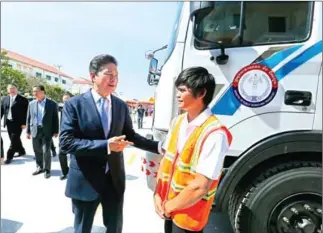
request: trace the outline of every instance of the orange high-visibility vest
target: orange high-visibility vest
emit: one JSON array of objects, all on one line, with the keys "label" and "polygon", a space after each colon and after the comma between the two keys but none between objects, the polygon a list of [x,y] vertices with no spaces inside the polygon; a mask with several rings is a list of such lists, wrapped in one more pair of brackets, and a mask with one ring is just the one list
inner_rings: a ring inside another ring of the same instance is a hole
[{"label": "orange high-visibility vest", "polygon": [[[182,152],[178,155],[177,150],[177,142],[181,123],[185,116],[183,113],[175,121],[169,142],[168,148],[161,164],[161,171],[159,179],[157,182],[156,191],[160,196],[163,202],[175,198],[195,177],[196,171],[195,171],[203,144],[209,134],[215,131],[221,131],[227,136],[228,145],[230,145],[232,140],[232,136],[228,129],[220,123],[214,115],[210,116],[200,127],[196,127],[186,142]],[[214,180],[207,194],[202,199],[192,206],[185,209],[174,211],[171,215],[172,221],[181,228],[192,231],[199,231],[203,229],[207,223],[210,212],[218,184],[218,180]],[[214,166],[217,164],[210,164],[210,166]]]}]

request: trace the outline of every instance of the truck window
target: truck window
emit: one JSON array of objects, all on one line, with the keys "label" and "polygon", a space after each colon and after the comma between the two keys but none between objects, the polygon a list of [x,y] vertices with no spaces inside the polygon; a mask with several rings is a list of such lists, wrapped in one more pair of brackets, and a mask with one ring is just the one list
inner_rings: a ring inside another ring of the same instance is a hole
[{"label": "truck window", "polygon": [[165,64],[168,59],[173,51],[176,43],[179,27],[179,26],[181,15],[182,10],[184,2],[178,2],[176,14],[175,19],[175,21],[173,25],[172,30],[170,37],[169,44],[168,42],[167,50],[165,58]]},{"label": "truck window", "polygon": [[[238,37],[240,25],[240,14],[241,2],[228,2],[215,4],[214,8],[203,11],[196,16],[195,27],[197,27],[199,35],[203,38],[207,40],[221,43],[228,47],[250,46],[257,45],[280,44],[287,43],[297,43],[305,41],[309,38],[311,29],[312,19],[313,3],[302,1],[298,2],[245,2],[245,21],[243,25],[243,36],[241,42]],[[210,48],[210,46],[203,43],[199,43],[195,40],[195,47],[198,49]]]}]

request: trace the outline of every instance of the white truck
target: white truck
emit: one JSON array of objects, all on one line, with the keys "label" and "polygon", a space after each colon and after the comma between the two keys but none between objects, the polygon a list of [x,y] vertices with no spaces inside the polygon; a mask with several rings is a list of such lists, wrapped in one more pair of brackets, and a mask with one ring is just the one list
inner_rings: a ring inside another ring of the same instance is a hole
[{"label": "white truck", "polygon": [[214,114],[229,128],[233,136],[232,144],[223,164],[223,173],[216,195],[214,210],[228,213],[234,232],[247,233],[313,233],[322,232],[322,24],[322,2],[305,1],[301,2],[295,1],[282,2],[274,1],[243,2],[239,1],[199,2],[178,2],[178,9],[169,44],[158,50],[167,48],[166,58],[160,70],[154,52],[148,51],[145,56],[150,60],[148,80],[149,85],[156,85],[153,130],[153,137],[158,140],[163,140],[167,133],[171,119],[180,113],[176,104],[174,80],[183,69],[194,66],[204,66],[214,75],[217,84],[214,98],[209,106]]}]

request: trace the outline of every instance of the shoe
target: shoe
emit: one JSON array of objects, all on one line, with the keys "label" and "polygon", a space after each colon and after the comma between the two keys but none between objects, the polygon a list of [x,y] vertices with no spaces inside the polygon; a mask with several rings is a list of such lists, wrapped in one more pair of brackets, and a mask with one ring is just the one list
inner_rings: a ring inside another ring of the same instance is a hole
[{"label": "shoe", "polygon": [[6,159],[4,163],[6,164],[10,164],[12,161],[12,159]]},{"label": "shoe", "polygon": [[60,180],[65,180],[67,177],[67,173],[66,175],[62,175],[60,176]]},{"label": "shoe", "polygon": [[37,169],[36,171],[31,174],[33,175],[37,175],[42,173],[45,171],[42,169]]},{"label": "shoe", "polygon": [[48,172],[46,169],[44,176],[46,179],[50,178],[51,174],[49,170]]},{"label": "shoe", "polygon": [[21,153],[17,153],[19,154],[14,157],[19,157],[27,155],[26,154],[26,152],[19,152]]}]

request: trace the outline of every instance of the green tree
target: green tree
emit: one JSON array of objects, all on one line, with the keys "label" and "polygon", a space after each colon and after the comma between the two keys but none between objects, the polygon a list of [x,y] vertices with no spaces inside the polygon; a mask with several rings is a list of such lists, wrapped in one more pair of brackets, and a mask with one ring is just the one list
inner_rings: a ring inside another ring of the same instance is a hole
[{"label": "green tree", "polygon": [[50,98],[58,103],[62,101],[62,97],[65,92],[65,90],[61,88],[61,87],[57,85],[53,85],[45,84],[46,96]]},{"label": "green tree", "polygon": [[48,83],[43,79],[39,77],[29,77],[27,80],[27,84],[25,89],[25,93],[27,93],[32,94],[32,90],[35,85],[44,85]]},{"label": "green tree", "polygon": [[27,80],[25,74],[17,70],[15,70],[11,67],[9,65],[8,60],[9,60],[7,56],[5,55],[8,54],[4,51],[1,51],[1,94],[6,96],[7,92],[7,85],[11,83],[15,83],[17,85],[20,92],[24,92],[27,84]]}]

